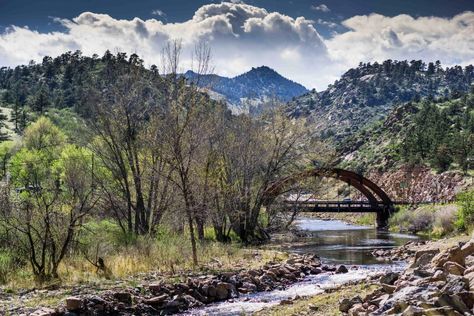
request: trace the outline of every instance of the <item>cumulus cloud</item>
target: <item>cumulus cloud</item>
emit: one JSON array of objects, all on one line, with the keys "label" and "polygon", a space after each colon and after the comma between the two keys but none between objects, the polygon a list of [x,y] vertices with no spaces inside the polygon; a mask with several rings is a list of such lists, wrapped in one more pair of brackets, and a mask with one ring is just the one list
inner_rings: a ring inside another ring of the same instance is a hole
[{"label": "cumulus cloud", "polygon": [[321,12],[327,13],[331,11],[329,8],[326,4],[321,4],[319,5],[313,5],[312,4],[311,9],[318,11],[322,11]]},{"label": "cumulus cloud", "polygon": [[293,18],[277,12],[269,12],[265,9],[241,3],[224,2],[217,4],[211,4],[200,7],[191,19],[180,23],[166,23],[154,19],[144,20],[136,18],[130,20],[116,19],[108,15],[86,12],[72,19],[57,19],[65,28],[64,32],[41,33],[24,27],[13,26],[0,36],[0,64],[7,65],[26,63],[30,60],[41,60],[44,55],[55,56],[65,51],[80,49],[85,55],[103,54],[105,49],[139,54],[149,64],[159,64],[161,48],[170,40],[177,39],[182,40],[184,50],[183,55],[183,69],[190,65],[190,56],[195,44],[200,41],[207,41],[212,49],[215,70],[223,75],[234,76],[253,67],[264,64],[274,68],[284,75],[310,86],[324,84],[322,79],[315,79],[314,73],[309,73],[306,65],[328,60],[324,42],[311,21],[303,17]]},{"label": "cumulus cloud", "polygon": [[416,19],[407,15],[388,17],[381,15],[356,16],[341,22],[347,31],[323,40],[314,25],[325,24],[323,20],[317,22],[301,17],[293,18],[286,15],[243,3],[224,2],[217,4],[208,4],[199,8],[189,20],[177,23],[168,23],[154,19],[116,19],[108,15],[86,12],[72,19],[55,19],[63,26],[64,31],[42,33],[25,27],[11,26],[4,33],[0,33],[0,65],[14,65],[27,63],[31,60],[40,61],[45,55],[56,56],[66,51],[80,50],[86,55],[103,54],[106,49],[139,54],[148,65],[159,64],[161,48],[170,40],[181,39],[183,46],[183,71],[191,65],[191,53],[196,43],[206,40],[212,48],[213,65],[217,73],[228,76],[237,75],[255,66],[268,65],[282,74],[311,88],[324,89],[350,67],[356,66],[361,61],[382,61],[386,59],[409,59],[440,60],[446,64],[464,64],[474,62],[474,12],[467,12],[451,18],[421,17]]},{"label": "cumulus cloud", "polygon": [[441,60],[445,65],[464,64],[474,63],[474,12],[466,12],[450,18],[426,17],[414,18],[408,15],[400,15],[393,17],[388,17],[378,14],[355,16],[346,20],[342,24],[350,30],[325,41],[331,56],[334,60],[344,62],[349,65],[354,65],[361,61],[381,61],[387,59],[423,59],[427,61]]}]

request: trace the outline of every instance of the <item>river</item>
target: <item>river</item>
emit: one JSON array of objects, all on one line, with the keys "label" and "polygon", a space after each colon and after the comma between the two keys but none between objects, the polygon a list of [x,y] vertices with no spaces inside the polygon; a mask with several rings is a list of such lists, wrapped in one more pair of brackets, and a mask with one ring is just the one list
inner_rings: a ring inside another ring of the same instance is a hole
[{"label": "river", "polygon": [[284,290],[278,290],[267,292],[260,292],[241,296],[234,300],[211,304],[203,308],[188,311],[183,315],[237,315],[248,314],[278,304],[283,300],[297,297],[312,296],[324,292],[325,289],[330,288],[353,281],[362,280],[385,271],[401,271],[404,267],[404,263],[379,262],[370,253],[375,249],[386,249],[396,247],[418,237],[405,234],[396,234],[384,231],[378,231],[373,227],[350,225],[338,220],[321,220],[309,218],[299,218],[296,225],[304,237],[298,245],[286,250],[298,253],[316,253],[321,259],[323,263],[334,264],[344,264],[349,268],[349,272],[345,274],[333,274],[325,273],[306,277],[303,281],[296,283]]}]

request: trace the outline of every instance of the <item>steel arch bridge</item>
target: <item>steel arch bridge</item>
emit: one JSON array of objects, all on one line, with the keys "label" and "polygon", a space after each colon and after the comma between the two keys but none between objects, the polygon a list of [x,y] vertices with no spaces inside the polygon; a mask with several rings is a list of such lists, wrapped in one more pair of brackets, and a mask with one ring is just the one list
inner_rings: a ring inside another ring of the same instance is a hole
[{"label": "steel arch bridge", "polygon": [[344,182],[354,187],[363,195],[367,198],[367,201],[305,201],[301,202],[295,201],[285,201],[285,207],[292,208],[297,207],[308,212],[373,212],[377,214],[377,228],[386,228],[388,224],[388,220],[390,216],[394,211],[394,203],[384,191],[376,184],[363,176],[352,171],[336,168],[316,168],[300,172],[278,180],[269,185],[265,191],[264,205],[271,205],[278,196],[284,193],[296,183],[307,178],[316,177],[325,177],[334,178]]}]

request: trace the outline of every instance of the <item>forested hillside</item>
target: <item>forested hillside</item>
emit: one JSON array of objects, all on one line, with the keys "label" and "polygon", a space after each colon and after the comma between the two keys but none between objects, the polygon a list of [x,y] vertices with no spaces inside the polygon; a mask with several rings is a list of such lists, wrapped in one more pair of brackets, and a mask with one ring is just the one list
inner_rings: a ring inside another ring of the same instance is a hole
[{"label": "forested hillside", "polygon": [[426,64],[422,61],[396,61],[388,60],[382,63],[362,63],[356,68],[348,70],[342,77],[324,91],[320,92],[313,91],[289,103],[288,111],[292,117],[306,117],[313,128],[324,138],[328,138],[341,142],[368,124],[381,120],[397,105],[410,101],[417,101],[426,97],[441,98],[452,98],[469,91],[474,78],[474,69],[472,65],[465,67],[458,66],[443,68],[439,62]]},{"label": "forested hillside", "polygon": [[439,172],[455,169],[465,172],[474,166],[469,166],[470,160],[474,155],[474,91],[460,97],[433,99],[427,99],[417,102],[411,102],[398,106],[383,120],[368,126],[349,138],[340,148],[343,158],[343,164],[361,171],[368,168],[384,170],[393,169],[403,164],[414,165],[427,165]]}]

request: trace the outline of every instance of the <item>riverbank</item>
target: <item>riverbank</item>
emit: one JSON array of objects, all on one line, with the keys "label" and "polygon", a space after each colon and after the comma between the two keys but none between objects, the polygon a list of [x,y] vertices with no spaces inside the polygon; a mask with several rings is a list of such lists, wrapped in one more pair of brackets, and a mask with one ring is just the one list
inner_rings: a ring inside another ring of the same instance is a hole
[{"label": "riverbank", "polygon": [[[393,249],[381,249],[373,251],[380,261],[405,260],[409,263],[402,272],[389,273],[383,278],[359,281],[354,284],[341,286],[326,293],[294,300],[287,304],[276,306],[259,311],[256,315],[309,315],[313,316],[334,315],[364,315],[369,312],[378,315],[402,313],[406,311],[405,315],[470,315],[474,306],[474,281],[474,242],[468,234],[432,241],[414,241]],[[446,295],[450,295],[453,299],[448,299]]]}]

